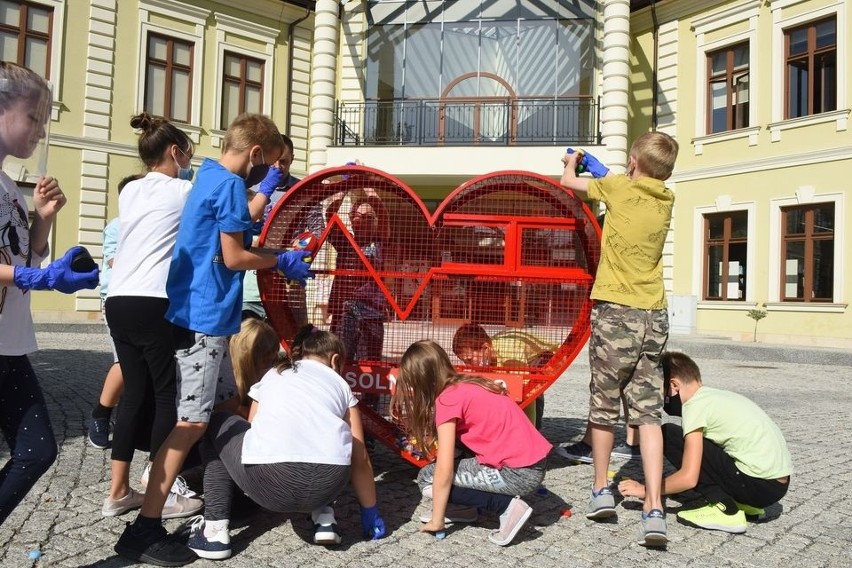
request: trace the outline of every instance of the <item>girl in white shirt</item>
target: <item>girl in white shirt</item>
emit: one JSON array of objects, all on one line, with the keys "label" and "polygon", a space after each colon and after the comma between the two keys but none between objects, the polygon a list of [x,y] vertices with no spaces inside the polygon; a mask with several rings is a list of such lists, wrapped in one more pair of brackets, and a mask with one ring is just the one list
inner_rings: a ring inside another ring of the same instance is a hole
[{"label": "girl in white shirt", "polygon": [[[344,358],[344,346],[334,334],[307,326],[293,339],[292,366],[287,362],[270,371],[248,391],[252,400],[248,420],[229,412],[214,412],[207,431],[203,450],[205,461],[204,487],[206,503],[204,517],[195,521],[188,546],[202,558],[223,559],[230,555],[229,521],[234,482],[249,497],[264,508],[278,512],[311,512],[316,529],[314,541],[319,544],[336,544],[341,541],[330,504],[344,489],[350,480],[361,507],[362,527],[365,537],[375,539],[384,535],[384,522],[378,514],[373,470],[364,443],[364,434],[356,399],[339,371]],[[232,353],[235,363],[241,357]]]},{"label": "girl in white shirt", "polygon": [[[119,239],[105,305],[105,315],[115,346],[124,380],[124,389],[113,434],[110,490],[102,509],[103,516],[114,516],[142,506],[145,495],[132,490],[129,480],[129,472],[135,449],[146,449],[153,457],[176,423],[177,370],[174,355],[173,325],[164,318],[169,302],[166,292],[166,283],[180,218],[191,187],[193,144],[185,133],[167,120],[142,113],[131,119],[130,126],[141,131],[137,153],[148,171],[145,176],[126,185],[119,197]],[[162,517],[169,518],[192,516],[203,507],[203,502],[189,494],[173,492],[169,496]]]}]

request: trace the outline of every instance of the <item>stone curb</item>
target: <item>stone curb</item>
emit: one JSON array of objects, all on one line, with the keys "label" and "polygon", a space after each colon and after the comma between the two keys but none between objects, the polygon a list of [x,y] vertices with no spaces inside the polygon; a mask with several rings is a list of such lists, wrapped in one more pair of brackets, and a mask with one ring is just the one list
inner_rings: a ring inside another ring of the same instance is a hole
[{"label": "stone curb", "polygon": [[[695,358],[724,359],[751,362],[793,363],[816,364],[839,366],[852,366],[852,350],[794,345],[756,343],[750,342],[739,342],[724,338],[687,335],[670,335],[669,348],[684,352]],[[37,332],[98,334],[105,333],[105,325],[100,322],[71,323],[67,322],[43,322],[34,324]]]}]

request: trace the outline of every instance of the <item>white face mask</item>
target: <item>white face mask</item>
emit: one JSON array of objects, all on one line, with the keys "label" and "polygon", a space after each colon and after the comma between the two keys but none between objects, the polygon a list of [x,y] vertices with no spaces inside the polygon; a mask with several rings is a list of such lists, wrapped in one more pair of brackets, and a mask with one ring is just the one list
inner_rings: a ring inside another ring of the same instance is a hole
[{"label": "white face mask", "polygon": [[[180,165],[176,157],[174,155],[173,158],[178,168],[177,177],[182,180],[191,181],[194,175],[194,170],[191,163],[185,168]],[[178,150],[183,154],[186,155],[182,150]]]}]

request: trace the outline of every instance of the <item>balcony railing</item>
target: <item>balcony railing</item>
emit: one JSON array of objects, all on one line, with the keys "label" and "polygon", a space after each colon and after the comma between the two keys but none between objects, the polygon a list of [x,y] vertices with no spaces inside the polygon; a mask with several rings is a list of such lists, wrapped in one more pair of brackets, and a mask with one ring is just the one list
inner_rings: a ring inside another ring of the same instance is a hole
[{"label": "balcony railing", "polygon": [[489,145],[537,145],[564,144],[593,145],[600,144],[599,103],[591,97],[546,98],[412,99],[386,101],[338,102],[335,120],[335,142],[340,146],[361,145],[369,146],[386,145],[449,146]]}]

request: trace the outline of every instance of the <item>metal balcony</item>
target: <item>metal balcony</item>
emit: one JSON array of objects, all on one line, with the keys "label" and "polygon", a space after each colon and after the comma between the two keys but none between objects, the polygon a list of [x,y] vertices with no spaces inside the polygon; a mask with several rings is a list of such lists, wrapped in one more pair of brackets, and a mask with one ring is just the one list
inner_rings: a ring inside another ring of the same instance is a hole
[{"label": "metal balcony", "polygon": [[522,145],[593,145],[600,144],[599,102],[591,97],[564,97],[550,98],[530,97],[526,98],[429,99],[401,99],[386,101],[338,102],[335,120],[335,144],[342,146],[377,146],[400,145],[423,146],[462,146],[485,145],[503,146]]}]

